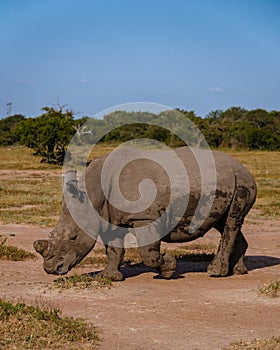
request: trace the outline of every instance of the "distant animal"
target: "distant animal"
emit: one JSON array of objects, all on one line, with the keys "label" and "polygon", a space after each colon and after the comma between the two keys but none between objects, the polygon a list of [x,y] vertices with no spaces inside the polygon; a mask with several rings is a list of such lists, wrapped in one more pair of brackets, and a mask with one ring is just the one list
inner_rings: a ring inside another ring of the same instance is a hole
[{"label": "distant animal", "polygon": [[[144,264],[149,267],[156,269],[163,278],[172,278],[176,268],[176,261],[174,257],[160,252],[160,242],[188,242],[201,237],[212,228],[217,229],[221,235],[220,243],[216,255],[208,267],[208,273],[212,276],[226,276],[230,274],[243,274],[247,272],[243,259],[248,245],[241,231],[242,225],[245,217],[256,200],[256,185],[253,177],[247,169],[239,162],[229,155],[218,151],[212,151],[216,174],[216,185],[213,202],[208,213],[203,211],[203,205],[197,213],[198,201],[207,204],[209,200],[209,194],[202,191],[200,170],[196,157],[205,157],[205,150],[196,150],[195,157],[192,149],[188,147],[182,147],[174,150],[175,154],[187,170],[189,185],[189,200],[183,215],[177,225],[163,236],[155,237],[154,241],[146,245],[139,244],[139,251]],[[62,203],[62,212],[57,224],[50,234],[48,239],[36,240],[33,245],[36,251],[44,257],[44,268],[47,273],[59,275],[65,274],[81,261],[93,248],[98,234],[105,243],[108,260],[107,266],[99,274],[115,281],[124,280],[120,268],[124,254],[123,242],[126,233],[114,236],[98,222],[93,229],[95,236],[89,235],[77,225],[70,212],[65,199],[69,195],[75,205],[84,201],[84,192],[80,189],[77,181],[72,172],[71,176],[65,176],[65,191]],[[171,193],[170,182],[166,171],[146,157],[144,150],[144,156],[139,159],[129,163],[122,172],[120,178],[116,179],[113,167],[107,177],[109,188],[114,188],[117,180],[124,197],[132,201],[139,199],[139,184],[144,179],[151,179],[157,188],[157,194],[152,204],[146,209],[139,212],[125,212],[114,207],[111,202],[110,192],[105,196],[101,184],[101,173],[107,156],[100,157],[91,162],[85,170],[85,183],[89,197],[99,215],[111,223],[133,233],[133,229],[143,226],[157,220],[164,211],[167,219],[172,221],[172,210],[166,213]],[[198,218],[202,223],[195,231],[190,230],[191,221]],[[130,149],[124,149],[119,154],[120,160],[124,159],[134,150]],[[167,151],[159,151],[164,158]],[[85,217],[90,214],[83,212]]]}]

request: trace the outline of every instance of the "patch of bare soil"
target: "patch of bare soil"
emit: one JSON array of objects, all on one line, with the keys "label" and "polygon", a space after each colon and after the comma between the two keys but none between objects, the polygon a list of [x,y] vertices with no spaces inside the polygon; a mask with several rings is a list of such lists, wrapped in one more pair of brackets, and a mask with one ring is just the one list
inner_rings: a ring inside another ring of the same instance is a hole
[{"label": "patch of bare soil", "polygon": [[[103,340],[99,350],[109,350],[184,349],[219,349],[236,341],[279,336],[280,312],[280,298],[272,298],[259,294],[258,289],[259,285],[280,277],[280,221],[258,221],[254,224],[246,224],[243,230],[249,244],[246,261],[249,271],[248,275],[212,278],[206,273],[207,263],[199,263],[179,262],[175,279],[169,280],[155,279],[156,274],[153,270],[137,267],[123,267],[126,278],[124,282],[114,283],[112,288],[95,290],[89,289],[70,289],[61,290],[54,287],[55,276],[49,276],[42,270],[42,258],[22,262],[0,261],[1,271],[0,298],[12,301],[23,301],[30,304],[48,305],[61,308],[64,315],[85,318],[99,328]],[[32,244],[33,240],[47,236],[48,229],[13,225],[0,225],[0,234],[8,237],[8,243],[33,252]],[[213,229],[200,242],[218,242],[219,236]],[[79,273],[92,272],[95,268],[87,267],[77,267],[74,272]]]}]

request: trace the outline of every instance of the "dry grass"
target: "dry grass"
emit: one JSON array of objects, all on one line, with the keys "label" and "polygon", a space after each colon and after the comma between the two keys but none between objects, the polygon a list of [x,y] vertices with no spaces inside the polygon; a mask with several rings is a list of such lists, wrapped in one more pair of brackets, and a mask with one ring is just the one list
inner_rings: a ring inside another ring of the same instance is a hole
[{"label": "dry grass", "polygon": [[260,340],[256,339],[250,342],[248,342],[242,341],[237,343],[233,343],[229,346],[225,348],[222,349],[225,350],[280,350],[280,337],[274,337],[270,339],[264,339]]},{"label": "dry grass", "polygon": [[269,282],[264,284],[265,285],[259,286],[259,292],[262,294],[272,297],[279,297],[280,295],[280,280],[276,279],[274,280]]},{"label": "dry grass", "polygon": [[238,152],[228,152],[248,168],[254,176],[257,184],[258,189],[257,200],[254,208],[259,209],[260,213],[256,218],[280,219],[280,152],[256,151],[242,151]]},{"label": "dry grass", "polygon": [[[99,268],[99,267],[103,267],[107,264],[108,260],[106,255],[105,248],[101,248],[97,249],[94,249],[90,256],[88,256],[77,266],[88,266],[88,265]],[[125,254],[122,265],[126,266],[127,265],[141,263],[142,261],[139,252],[137,248],[129,248],[125,249]]]},{"label": "dry grass", "polygon": [[60,211],[62,191],[61,172],[57,166],[45,164],[41,164],[39,158],[33,156],[31,150],[23,147],[1,147],[0,158],[1,167],[0,198],[0,220],[5,223],[12,223],[47,226],[52,226],[56,221]]},{"label": "dry grass", "polygon": [[7,350],[23,350],[27,349],[42,350],[55,350],[59,349],[66,350],[80,350],[93,349],[97,348],[98,342],[98,336],[94,327],[83,320],[70,318],[62,318],[60,310],[43,310],[38,307],[28,306],[22,303],[14,305],[8,302],[0,300],[0,348]]},{"label": "dry grass", "polygon": [[67,289],[73,288],[78,289],[83,289],[88,288],[96,290],[103,289],[110,289],[112,286],[112,282],[110,279],[106,278],[102,278],[97,275],[87,274],[85,274],[79,275],[75,273],[73,276],[69,277],[61,277],[56,280],[55,281],[55,286],[56,288]]},{"label": "dry grass", "polygon": [[[1,167],[0,174],[1,178],[0,187],[0,221],[7,223],[12,223],[47,226],[53,226],[57,220],[61,207],[62,186],[61,177],[61,169],[57,166],[40,163],[40,159],[32,155],[32,151],[23,147],[1,147],[0,152],[0,161]],[[229,153],[239,160],[252,172],[256,179],[258,187],[258,197],[254,208],[258,209],[257,214],[251,212],[248,217],[252,219],[280,219],[280,152],[255,152],[243,151],[237,152],[229,151]],[[110,152],[114,145],[97,145],[94,149],[94,158]]]},{"label": "dry grass", "polygon": [[102,267],[106,265],[107,263],[107,258],[105,250],[105,248],[97,248],[99,249],[94,248],[92,252],[92,253],[82,260],[77,266],[86,266],[88,265],[96,267]]},{"label": "dry grass", "polygon": [[211,243],[207,243],[202,244],[198,243],[192,243],[190,244],[182,245],[178,248],[174,249],[167,249],[163,250],[163,252],[175,256],[176,260],[183,261],[191,262],[195,262],[212,261],[214,257],[217,250],[217,246],[215,244]]},{"label": "dry grass", "polygon": [[[40,163],[40,158],[32,156],[32,150],[19,146],[14,147],[0,147],[0,161],[1,167],[0,174],[1,178],[0,187],[0,221],[7,223],[11,223],[46,226],[53,226],[56,222],[61,209],[62,187],[62,167]],[[104,147],[97,145],[94,149],[94,157],[100,156],[111,151],[114,146],[108,146]]]},{"label": "dry grass", "polygon": [[30,149],[23,146],[12,146],[8,147],[0,147],[0,159],[1,169],[26,170],[42,170],[59,169],[60,167],[56,165],[52,165],[40,162],[40,157],[33,156],[33,150]]},{"label": "dry grass", "polygon": [[6,223],[12,223],[36,225],[47,226],[51,226],[55,223],[60,212],[62,191],[61,177],[59,173],[50,171],[48,172],[19,172],[13,173],[12,170],[10,174],[5,173],[1,175],[0,192],[0,220]]},{"label": "dry grass", "polygon": [[[199,254],[200,253],[215,253],[217,249],[217,247],[215,244],[211,243],[191,243],[189,244],[180,246],[179,251],[182,251],[182,253],[186,253],[186,251],[190,254],[195,253]],[[168,251],[170,251],[169,249]]]},{"label": "dry grass", "polygon": [[31,259],[35,258],[35,254],[32,253],[24,250],[23,249],[8,245],[7,242],[7,238],[1,238],[1,235],[0,238],[0,260],[22,261],[24,260]]}]

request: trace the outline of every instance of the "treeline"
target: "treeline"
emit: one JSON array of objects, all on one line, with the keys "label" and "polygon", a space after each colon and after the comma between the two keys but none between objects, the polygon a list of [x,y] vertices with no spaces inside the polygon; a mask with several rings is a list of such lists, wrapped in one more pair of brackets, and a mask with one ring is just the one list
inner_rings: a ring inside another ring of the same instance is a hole
[{"label": "treeline", "polygon": [[280,150],[280,111],[267,111],[262,109],[248,110],[238,107],[233,107],[223,111],[214,111],[208,114],[206,118],[202,120],[201,130],[204,134],[210,146],[214,147],[245,148],[251,150]]},{"label": "treeline", "polygon": [[[185,121],[178,117],[176,122],[177,126],[176,133],[180,135],[180,130],[185,126],[181,124],[187,123],[187,127],[196,140],[197,144],[191,144],[194,146],[201,146],[199,143],[199,136],[188,121],[193,122],[203,135],[211,148],[227,148],[257,150],[280,150],[280,111],[273,111],[269,112],[263,109],[247,110],[240,107],[232,107],[224,111],[220,110],[212,111],[204,118],[197,116],[194,111],[177,110],[179,115],[187,117]],[[143,126],[137,125],[129,125],[116,129],[103,139],[108,142],[113,141],[127,141],[134,135],[140,135],[140,137],[154,138],[171,146],[177,146],[181,144],[180,140],[167,130],[149,125],[149,121],[152,121],[155,116],[142,113],[147,124]],[[129,120],[136,112],[115,112],[103,118],[105,119],[112,120],[120,118]],[[179,116],[175,113],[167,111],[158,115],[158,117],[167,118],[175,118]],[[191,135],[186,138],[191,141]]]},{"label": "treeline", "polygon": [[[98,135],[103,135],[99,142],[111,142],[118,143],[137,138],[144,138],[155,139],[172,147],[183,145],[181,138],[187,139],[192,146],[201,146],[204,140],[198,130],[203,134],[210,147],[215,148],[229,148],[255,150],[280,150],[280,111],[267,111],[262,109],[248,110],[238,107],[232,107],[224,111],[220,110],[212,111],[204,118],[198,116],[192,111],[179,110],[173,111],[166,111],[156,115],[146,112],[133,112],[119,111],[106,115],[102,120],[84,117],[80,119],[76,119],[71,111],[62,108],[44,107],[42,115],[32,118],[26,118],[22,115],[17,114],[0,120],[0,145],[12,145],[18,143],[22,144],[34,150],[34,154],[40,156],[43,162],[62,164],[68,144],[75,134],[74,142],[78,144],[87,143],[95,143],[98,139]],[[131,125],[131,120],[136,121]],[[152,124],[156,120],[156,125]],[[195,125],[198,129],[192,126]]]}]

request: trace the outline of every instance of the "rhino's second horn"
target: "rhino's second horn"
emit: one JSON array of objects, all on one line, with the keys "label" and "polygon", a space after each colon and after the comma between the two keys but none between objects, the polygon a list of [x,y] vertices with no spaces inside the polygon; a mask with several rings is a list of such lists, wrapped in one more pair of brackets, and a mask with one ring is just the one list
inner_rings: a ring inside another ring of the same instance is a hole
[{"label": "rhino's second horn", "polygon": [[35,242],[34,240],[33,246],[35,250],[43,256],[45,255],[48,249],[48,241],[46,240],[36,240]]}]

